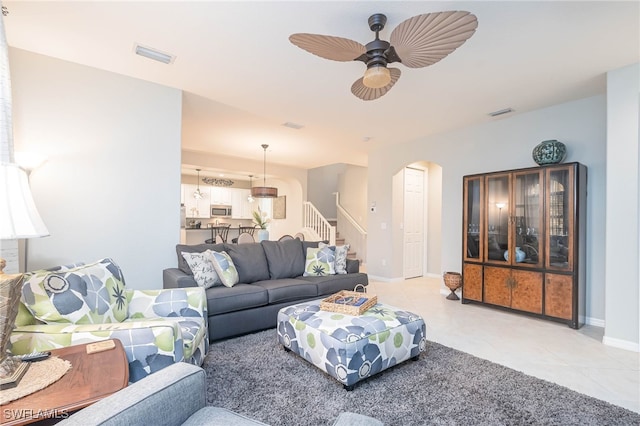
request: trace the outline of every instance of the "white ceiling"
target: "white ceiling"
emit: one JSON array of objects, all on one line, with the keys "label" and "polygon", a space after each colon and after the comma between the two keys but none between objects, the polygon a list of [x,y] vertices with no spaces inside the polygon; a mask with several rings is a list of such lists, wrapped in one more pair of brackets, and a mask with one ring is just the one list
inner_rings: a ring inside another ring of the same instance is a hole
[{"label": "white ceiling", "polygon": [[[184,90],[182,149],[217,153],[262,161],[262,143],[269,143],[268,162],[310,168],[341,162],[367,166],[367,153],[372,147],[393,146],[422,137],[496,119],[487,113],[509,107],[519,113],[605,92],[605,72],[640,61],[639,2],[572,2],[539,1],[535,2],[331,1],[301,1],[99,2],[19,1],[4,1],[10,12],[4,19],[8,42],[12,46]],[[403,76],[388,94],[377,100],[364,102],[352,95],[349,86],[365,72],[362,62],[341,63],[322,59],[293,46],[288,40],[290,33],[303,32],[342,36],[365,44],[375,38],[366,22],[371,13],[385,13],[389,20],[380,37],[386,39],[397,24],[414,15],[445,10],[467,10],[478,16],[477,33],[451,55],[428,68],[410,69],[398,64]],[[132,54],[135,42],[176,55],[175,63],[167,65]],[[288,121],[305,126],[298,131],[281,126]]]}]

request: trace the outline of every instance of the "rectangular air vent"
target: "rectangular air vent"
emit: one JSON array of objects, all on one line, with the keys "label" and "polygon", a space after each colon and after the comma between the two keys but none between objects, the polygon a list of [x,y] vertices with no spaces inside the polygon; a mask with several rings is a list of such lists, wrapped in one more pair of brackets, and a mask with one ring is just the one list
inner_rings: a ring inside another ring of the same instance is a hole
[{"label": "rectangular air vent", "polygon": [[506,108],[504,109],[492,112],[487,115],[489,115],[493,117],[505,114],[510,113],[514,111],[512,108]]},{"label": "rectangular air vent", "polygon": [[173,63],[175,59],[175,55],[168,54],[157,50],[152,48],[146,47],[135,43],[134,48],[135,55],[136,54],[153,60],[167,64]]}]

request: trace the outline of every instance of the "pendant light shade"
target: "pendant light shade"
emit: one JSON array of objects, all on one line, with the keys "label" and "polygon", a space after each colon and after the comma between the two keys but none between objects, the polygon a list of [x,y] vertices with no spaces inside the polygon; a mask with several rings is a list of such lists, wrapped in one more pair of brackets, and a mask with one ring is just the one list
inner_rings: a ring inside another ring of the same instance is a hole
[{"label": "pendant light shade", "polygon": [[204,194],[200,191],[199,184],[200,180],[199,175],[200,169],[196,169],[197,173],[197,188],[195,192],[194,190],[193,197],[198,200],[199,200],[204,198]]},{"label": "pendant light shade", "polygon": [[266,151],[269,145],[265,144],[261,144],[264,151],[263,174],[263,186],[252,187],[251,192],[251,196],[257,198],[275,198],[278,196],[278,192],[277,188],[273,187],[266,187]]},{"label": "pendant light shade", "polygon": [[[250,194],[247,198],[247,200],[249,203],[253,203],[255,200],[252,194],[250,192]],[[250,181],[250,187],[252,190],[253,186],[252,183],[252,179],[253,175],[249,175]]]}]

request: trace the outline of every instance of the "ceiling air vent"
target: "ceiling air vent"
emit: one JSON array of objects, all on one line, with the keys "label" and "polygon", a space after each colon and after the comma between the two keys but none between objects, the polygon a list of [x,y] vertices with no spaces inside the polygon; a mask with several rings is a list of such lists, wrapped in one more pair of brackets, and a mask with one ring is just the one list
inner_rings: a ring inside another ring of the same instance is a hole
[{"label": "ceiling air vent", "polygon": [[135,55],[136,54],[153,60],[167,64],[173,63],[175,59],[175,55],[168,54],[152,48],[143,46],[135,43],[134,48]]},{"label": "ceiling air vent", "polygon": [[303,125],[292,122],[286,122],[282,124],[282,125],[286,127],[298,130],[304,127]]},{"label": "ceiling air vent", "polygon": [[513,112],[514,110],[511,108],[506,108],[504,109],[492,112],[491,112],[487,115],[494,117],[509,113]]}]

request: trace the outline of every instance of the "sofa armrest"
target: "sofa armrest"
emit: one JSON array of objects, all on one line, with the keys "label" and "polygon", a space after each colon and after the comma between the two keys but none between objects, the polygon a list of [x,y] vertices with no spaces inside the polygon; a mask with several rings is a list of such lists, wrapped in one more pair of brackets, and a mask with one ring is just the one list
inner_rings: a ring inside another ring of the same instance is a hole
[{"label": "sofa armrest", "polygon": [[80,410],[58,424],[64,426],[99,424],[104,426],[123,425],[182,425],[192,414],[206,406],[205,394],[206,396],[205,373],[203,369],[187,363],[177,363],[164,368],[84,409]]},{"label": "sofa armrest", "polygon": [[169,268],[163,270],[163,287],[166,289],[172,288],[176,288],[197,287],[197,283],[192,275],[188,275],[178,268]]},{"label": "sofa armrest", "polygon": [[162,317],[166,318],[177,317],[196,317],[207,318],[207,305],[205,291],[202,287],[189,287],[191,288],[169,289],[141,290],[126,290],[127,299],[129,300],[129,305],[128,320],[148,319]]},{"label": "sofa armrest", "polygon": [[360,261],[357,259],[351,259],[347,258],[346,261],[346,269],[347,273],[358,273],[359,271]]}]

